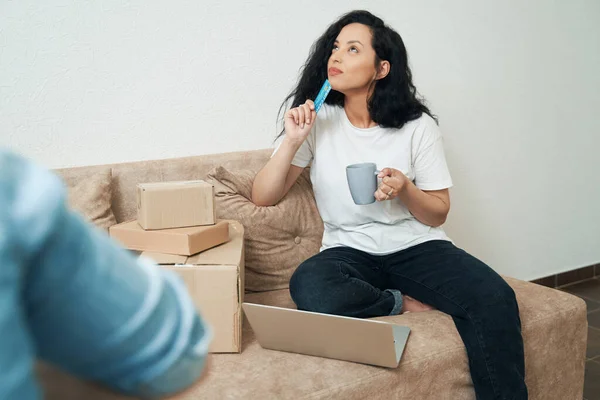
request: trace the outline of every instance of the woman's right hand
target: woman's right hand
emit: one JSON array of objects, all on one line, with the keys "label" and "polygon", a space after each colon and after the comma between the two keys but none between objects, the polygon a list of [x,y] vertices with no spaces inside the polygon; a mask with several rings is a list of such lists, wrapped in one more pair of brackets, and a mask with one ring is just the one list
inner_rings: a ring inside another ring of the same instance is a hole
[{"label": "woman's right hand", "polygon": [[284,122],[284,128],[286,136],[292,141],[299,144],[303,143],[309,134],[316,118],[315,106],[313,100],[307,100],[305,103],[295,108],[290,109],[285,113]]}]

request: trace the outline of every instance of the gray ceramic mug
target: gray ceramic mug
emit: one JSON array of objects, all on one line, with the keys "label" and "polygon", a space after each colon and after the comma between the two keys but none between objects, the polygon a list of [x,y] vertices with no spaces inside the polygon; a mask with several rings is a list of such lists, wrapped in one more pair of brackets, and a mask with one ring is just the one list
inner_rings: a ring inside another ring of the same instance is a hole
[{"label": "gray ceramic mug", "polygon": [[378,171],[375,163],[360,163],[346,166],[346,173],[348,184],[354,203],[358,205],[364,205],[373,203],[376,200],[374,195],[377,189],[378,184],[377,177],[380,171]]}]

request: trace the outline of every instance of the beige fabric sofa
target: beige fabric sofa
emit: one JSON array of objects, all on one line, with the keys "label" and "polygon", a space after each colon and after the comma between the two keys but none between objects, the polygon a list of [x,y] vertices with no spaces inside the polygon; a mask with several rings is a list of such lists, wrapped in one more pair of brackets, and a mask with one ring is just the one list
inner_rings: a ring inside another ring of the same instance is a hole
[{"label": "beige fabric sofa", "polygon": [[[411,327],[412,332],[399,367],[390,369],[262,349],[255,340],[249,324],[245,321],[243,331],[243,350],[241,354],[214,354],[210,356],[210,369],[204,381],[177,398],[186,399],[409,399],[466,400],[475,398],[470,378],[465,350],[451,318],[437,311],[380,318]],[[516,293],[521,312],[526,358],[526,378],[531,400],[573,400],[582,398],[587,332],[586,305],[582,300],[566,293],[515,279],[506,278]],[[271,150],[253,151],[111,165],[113,197],[112,208],[118,222],[135,218],[135,185],[140,182],[201,179],[213,168],[220,165],[233,169],[260,169],[268,159]],[[81,382],[45,365],[39,365],[39,371],[48,399],[124,399],[93,384]],[[247,294],[244,301],[287,307],[295,307],[286,289],[267,292]],[[75,181],[106,168],[98,165],[58,171],[64,176]]]}]

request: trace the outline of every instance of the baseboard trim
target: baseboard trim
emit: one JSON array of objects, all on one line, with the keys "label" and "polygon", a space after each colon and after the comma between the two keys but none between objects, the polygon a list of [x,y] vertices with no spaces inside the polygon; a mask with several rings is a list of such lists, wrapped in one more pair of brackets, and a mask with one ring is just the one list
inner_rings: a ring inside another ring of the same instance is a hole
[{"label": "baseboard trim", "polygon": [[600,275],[600,264],[596,264],[580,268],[549,276],[533,280],[531,282],[552,288],[556,288],[591,279]]}]

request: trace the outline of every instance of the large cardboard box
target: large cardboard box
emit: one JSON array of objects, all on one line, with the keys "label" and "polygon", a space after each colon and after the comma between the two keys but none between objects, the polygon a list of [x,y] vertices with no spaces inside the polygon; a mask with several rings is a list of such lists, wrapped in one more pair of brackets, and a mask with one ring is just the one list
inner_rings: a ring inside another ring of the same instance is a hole
[{"label": "large cardboard box", "polygon": [[229,223],[223,220],[219,221],[214,225],[167,229],[161,230],[145,230],[134,220],[115,225],[109,228],[110,236],[118,241],[125,247],[132,250],[145,251],[189,256],[229,241]]},{"label": "large cardboard box", "polygon": [[214,331],[214,338],[210,348],[212,353],[239,353],[241,349],[242,321],[242,308],[244,289],[244,232],[243,227],[238,221],[228,221],[230,226],[229,232],[230,240],[226,243],[190,257],[145,252],[141,255],[153,260],[164,268],[174,271],[182,277],[194,302],[204,319],[210,324]]},{"label": "large cardboard box", "polygon": [[164,229],[203,225],[210,225],[216,223],[216,212],[213,185],[202,180],[195,181],[179,181],[137,184],[137,202],[138,222],[145,230],[156,229]]}]

